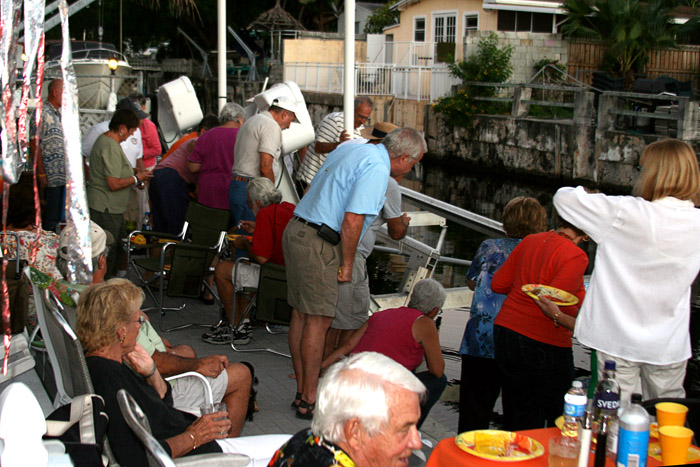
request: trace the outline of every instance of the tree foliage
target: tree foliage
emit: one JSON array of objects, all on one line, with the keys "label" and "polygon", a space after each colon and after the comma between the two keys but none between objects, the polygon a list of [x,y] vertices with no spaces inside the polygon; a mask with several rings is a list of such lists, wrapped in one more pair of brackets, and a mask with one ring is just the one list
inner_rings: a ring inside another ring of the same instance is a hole
[{"label": "tree foliage", "polygon": [[642,71],[648,57],[648,52],[653,49],[666,49],[676,47],[677,41],[692,33],[700,24],[698,15],[682,25],[673,24],[672,10],[679,2],[672,0],[649,0],[643,2],[639,0],[566,0],[563,6],[569,16],[562,29],[565,36],[585,38],[602,42],[606,47],[605,63],[608,64],[608,71],[618,76],[624,77],[628,88],[633,83],[635,72]]},{"label": "tree foliage", "polygon": [[365,28],[364,32],[368,34],[378,34],[382,33],[385,27],[398,24],[400,15],[399,11],[392,11],[391,7],[396,1],[391,0],[376,10],[374,12],[368,19]]},{"label": "tree foliage", "polygon": [[499,103],[474,99],[478,97],[492,97],[497,93],[498,87],[471,86],[468,82],[499,83],[504,83],[511,77],[513,70],[511,60],[514,50],[512,46],[498,47],[498,36],[492,32],[488,37],[481,39],[478,45],[478,50],[465,61],[460,61],[450,65],[450,70],[454,76],[462,79],[463,84],[454,95],[440,98],[434,106],[435,111],[444,114],[454,126],[466,126],[469,122],[472,115],[482,113],[503,113],[509,110]]}]

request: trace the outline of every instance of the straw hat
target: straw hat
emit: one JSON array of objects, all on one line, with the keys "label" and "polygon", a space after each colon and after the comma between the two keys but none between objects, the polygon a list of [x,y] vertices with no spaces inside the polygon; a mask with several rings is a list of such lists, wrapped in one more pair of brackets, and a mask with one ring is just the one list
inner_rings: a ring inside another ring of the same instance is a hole
[{"label": "straw hat", "polygon": [[400,128],[392,123],[386,122],[377,122],[374,127],[364,128],[361,132],[362,137],[366,138],[370,140],[380,140],[384,138],[388,133],[395,129]]}]

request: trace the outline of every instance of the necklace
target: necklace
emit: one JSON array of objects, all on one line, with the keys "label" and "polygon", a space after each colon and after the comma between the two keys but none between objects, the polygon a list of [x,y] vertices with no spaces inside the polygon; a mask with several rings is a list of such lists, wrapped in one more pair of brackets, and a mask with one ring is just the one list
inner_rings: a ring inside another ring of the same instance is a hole
[{"label": "necklace", "polygon": [[574,238],[568,234],[562,231],[558,230],[556,230],[555,233],[573,242],[574,242]]}]

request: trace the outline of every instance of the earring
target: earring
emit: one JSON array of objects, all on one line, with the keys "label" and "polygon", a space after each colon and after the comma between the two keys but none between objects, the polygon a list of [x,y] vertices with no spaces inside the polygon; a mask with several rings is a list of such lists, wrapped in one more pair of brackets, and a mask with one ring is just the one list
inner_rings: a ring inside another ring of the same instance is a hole
[{"label": "earring", "polygon": [[121,336],[119,340],[120,340],[120,344],[123,344],[125,340],[126,336],[126,330]]}]

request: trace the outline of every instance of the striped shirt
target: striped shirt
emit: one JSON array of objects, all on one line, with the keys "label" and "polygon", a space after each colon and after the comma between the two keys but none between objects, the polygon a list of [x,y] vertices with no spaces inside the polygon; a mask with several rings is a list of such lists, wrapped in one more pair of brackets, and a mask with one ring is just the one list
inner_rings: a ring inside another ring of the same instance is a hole
[{"label": "striped shirt", "polygon": [[[316,138],[314,142],[308,146],[307,152],[297,173],[297,179],[307,183],[311,182],[320,168],[326,160],[327,153],[318,153],[314,150],[316,142],[329,143],[335,143],[339,141],[340,135],[344,129],[344,114],[342,111],[328,114],[321,121],[316,129]],[[365,127],[362,125],[354,129],[352,138],[361,138],[361,131]]]}]

